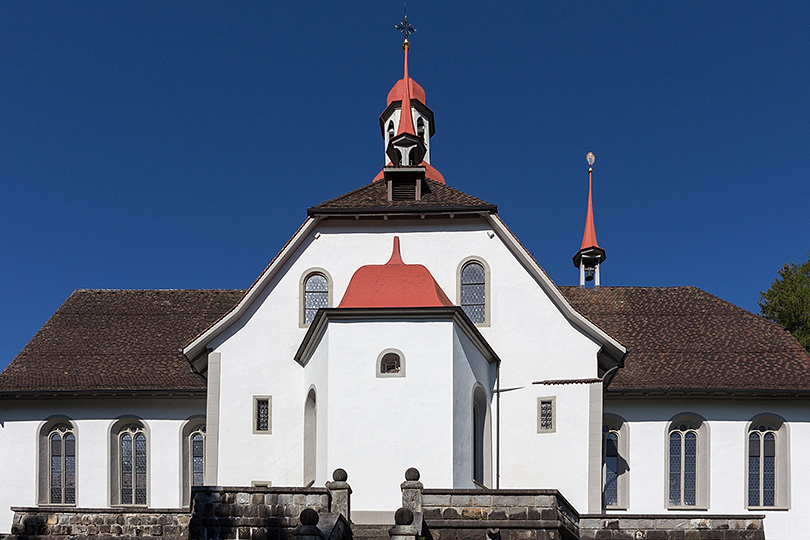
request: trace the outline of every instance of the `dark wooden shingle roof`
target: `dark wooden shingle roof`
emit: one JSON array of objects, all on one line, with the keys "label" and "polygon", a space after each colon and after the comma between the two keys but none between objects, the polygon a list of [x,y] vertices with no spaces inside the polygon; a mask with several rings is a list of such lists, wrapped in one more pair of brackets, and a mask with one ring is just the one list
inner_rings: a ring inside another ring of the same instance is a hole
[{"label": "dark wooden shingle roof", "polygon": [[161,391],[202,390],[206,387],[203,378],[193,372],[190,364],[179,350],[188,340],[206,328],[235,305],[245,291],[205,290],[76,290],[62,305],[0,375],[0,392],[140,391],[151,390]]},{"label": "dark wooden shingle roof", "polygon": [[[746,394],[792,392],[810,392],[810,356],[784,328],[694,287],[655,288],[603,287],[599,290],[559,287],[574,308],[629,349],[624,365],[610,385],[609,392],[728,392]],[[203,391],[205,383],[181,353],[179,349],[229,311],[245,293],[241,290],[78,290],[71,295],[0,376],[0,394],[103,391]]]},{"label": "dark wooden shingle roof", "polygon": [[695,287],[654,288],[650,287],[603,287],[598,290],[575,287],[559,287],[574,308],[628,348],[624,367],[620,369],[608,390],[615,392],[728,392],[746,394],[810,391],[810,356],[790,333],[782,327]]},{"label": "dark wooden shingle roof", "polygon": [[497,212],[497,207],[478,198],[446,185],[426,178],[426,188],[423,192],[420,200],[409,200],[389,201],[386,181],[376,181],[308,209],[309,216],[321,215],[350,214],[389,213],[414,213],[459,212]]}]

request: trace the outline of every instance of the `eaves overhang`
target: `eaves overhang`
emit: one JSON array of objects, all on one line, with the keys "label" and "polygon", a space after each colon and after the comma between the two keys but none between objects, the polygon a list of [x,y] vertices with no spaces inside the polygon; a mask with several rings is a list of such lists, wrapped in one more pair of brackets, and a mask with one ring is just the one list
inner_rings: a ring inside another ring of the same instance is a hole
[{"label": "eaves overhang", "polygon": [[71,389],[65,390],[35,390],[13,391],[0,391],[0,399],[29,399],[52,398],[148,398],[152,397],[159,398],[180,398],[197,397],[204,398],[207,392],[206,388],[191,388],[189,389],[147,389],[117,390]]},{"label": "eaves overhang", "polygon": [[500,358],[460,306],[443,306],[438,307],[350,308],[323,308],[318,311],[294,356],[295,360],[302,366],[306,365],[324,334],[330,321],[363,320],[409,321],[445,319],[450,320],[456,323],[486,359],[490,363],[500,364]]},{"label": "eaves overhang", "polygon": [[280,270],[288,259],[304,242],[320,222],[320,218],[310,216],[304,223],[254,282],[234,308],[185,346],[182,350],[187,359],[192,360],[204,352],[207,344],[230,326],[246,313],[253,302],[261,293],[264,288]]},{"label": "eaves overhang", "polygon": [[667,399],[672,398],[704,398],[709,399],[718,398],[722,399],[735,398],[789,399],[810,399],[810,390],[794,389],[741,389],[737,388],[673,389],[656,388],[638,389],[617,389],[609,388],[604,395],[608,398],[616,399],[621,398]]},{"label": "eaves overhang", "polygon": [[310,217],[331,216],[355,216],[360,217],[389,216],[448,216],[452,217],[456,215],[481,215],[497,213],[497,205],[480,205],[476,206],[424,206],[404,207],[386,206],[364,207],[323,208],[315,207],[308,208],[307,212]]},{"label": "eaves overhang", "polygon": [[597,356],[600,371],[605,372],[615,367],[622,365],[627,352],[626,347],[573,308],[550,278],[540,266],[534,258],[509,229],[496,213],[485,217],[495,232],[518,258],[534,278],[555,305],[569,321],[586,335],[602,346]]}]

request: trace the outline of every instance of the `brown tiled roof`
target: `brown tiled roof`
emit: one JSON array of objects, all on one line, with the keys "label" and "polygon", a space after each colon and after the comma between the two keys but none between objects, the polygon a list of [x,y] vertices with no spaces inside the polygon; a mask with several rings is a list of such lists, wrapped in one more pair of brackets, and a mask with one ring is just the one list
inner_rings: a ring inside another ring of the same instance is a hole
[{"label": "brown tiled roof", "polygon": [[382,181],[373,182],[357,189],[308,209],[308,215],[349,214],[362,214],[388,212],[417,213],[446,212],[451,211],[464,212],[477,211],[496,212],[498,207],[454,188],[426,178],[427,187],[423,192],[420,200],[396,201],[389,201],[386,182]]},{"label": "brown tiled roof", "polygon": [[205,381],[191,370],[191,366],[179,350],[189,339],[207,327],[233,306],[245,291],[215,290],[78,290],[71,295],[0,375],[0,392],[41,392],[86,391],[201,390],[205,388]]},{"label": "brown tiled roof", "polygon": [[767,393],[810,391],[810,357],[791,334],[782,327],[695,287],[654,288],[640,287],[603,287],[597,290],[574,287],[559,287],[574,308],[628,348],[625,366],[619,370],[608,391],[631,392],[637,391]]}]

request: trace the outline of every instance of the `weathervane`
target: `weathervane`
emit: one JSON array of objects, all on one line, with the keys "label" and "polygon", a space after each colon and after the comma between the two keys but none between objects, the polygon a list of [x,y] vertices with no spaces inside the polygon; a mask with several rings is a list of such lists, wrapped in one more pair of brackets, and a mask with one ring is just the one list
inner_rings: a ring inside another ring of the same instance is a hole
[{"label": "weathervane", "polygon": [[408,21],[407,14],[407,10],[404,4],[405,15],[403,21],[399,24],[395,25],[395,28],[400,31],[403,35],[406,42],[408,42],[408,36],[411,34],[416,32],[416,30]]}]

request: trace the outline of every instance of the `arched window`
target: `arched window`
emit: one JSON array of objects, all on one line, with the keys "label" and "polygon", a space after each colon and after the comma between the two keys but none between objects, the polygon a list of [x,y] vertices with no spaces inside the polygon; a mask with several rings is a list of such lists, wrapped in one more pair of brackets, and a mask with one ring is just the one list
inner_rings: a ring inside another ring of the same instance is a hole
[{"label": "arched window", "polygon": [[708,428],[706,422],[695,415],[688,415],[679,418],[671,422],[668,432],[668,442],[667,446],[668,456],[667,462],[668,478],[668,502],[670,507],[706,507],[708,502]]},{"label": "arched window", "polygon": [[377,363],[376,373],[377,377],[405,377],[405,359],[403,353],[397,349],[385,349],[378,355],[376,365]]},{"label": "arched window", "polygon": [[622,418],[612,414],[605,414],[603,427],[604,439],[603,451],[604,455],[604,484],[603,493],[605,509],[622,509],[627,508],[628,500],[628,473],[629,469],[628,460],[628,429],[627,424]]},{"label": "arched window", "polygon": [[190,438],[191,454],[190,458],[191,476],[191,486],[203,486],[204,462],[204,436],[205,428],[202,427],[192,433]]},{"label": "arched window", "polygon": [[459,283],[459,294],[461,307],[473,323],[478,324],[486,324],[488,320],[487,291],[487,271],[483,263],[477,259],[463,262],[460,270]]},{"label": "arched window", "polygon": [[77,429],[68,418],[58,416],[47,420],[40,428],[39,434],[38,499],[38,504],[71,505],[76,505]]},{"label": "arched window", "polygon": [[670,431],[669,442],[669,457],[670,461],[669,474],[669,501],[672,506],[696,506],[697,466],[698,434],[696,430],[690,426],[684,424]]},{"label": "arched window", "polygon": [[110,469],[111,477],[111,505],[148,505],[148,482],[149,444],[147,427],[141,420],[131,417],[123,417],[112,424],[110,431],[111,465]]},{"label": "arched window", "polygon": [[49,504],[75,504],[76,470],[76,439],[72,429],[63,423],[53,428],[49,436],[50,469],[49,482]]},{"label": "arched window", "polygon": [[394,125],[393,121],[389,121],[387,131],[387,141],[389,141],[394,137],[395,133]]},{"label": "arched window", "polygon": [[417,136],[421,138],[424,143],[425,139],[425,124],[424,119],[420,116],[417,121],[417,127],[416,125],[417,132]]},{"label": "arched window", "polygon": [[121,432],[119,438],[120,447],[121,491],[121,505],[146,505],[147,461],[146,435],[144,429],[137,425],[129,425]]},{"label": "arched window", "polygon": [[317,421],[316,398],[316,393],[313,387],[308,393],[305,403],[304,432],[304,485],[308,487],[314,483],[316,478],[317,442]]},{"label": "arched window", "polygon": [[619,436],[618,432],[614,430],[608,430],[605,436],[605,481],[604,494],[606,506],[616,506],[618,502],[619,453],[618,448]]},{"label": "arched window", "polygon": [[787,425],[782,419],[772,415],[760,415],[749,424],[747,432],[747,507],[752,508],[764,507],[769,508],[788,506],[788,496],[789,470],[787,462],[789,454]]},{"label": "arched window", "polygon": [[322,269],[312,269],[306,273],[301,285],[302,307],[301,305],[302,325],[307,326],[312,323],[319,309],[329,307],[331,303],[331,279],[326,271]]},{"label": "arched window", "polygon": [[205,455],[205,418],[197,416],[190,419],[185,423],[181,432],[182,462],[182,500],[184,505],[190,503],[191,497],[191,487],[204,485]]},{"label": "arched window", "polygon": [[472,411],[472,478],[474,482],[483,486],[488,485],[491,474],[491,431],[488,400],[486,394],[481,386],[477,385],[473,390]]}]

